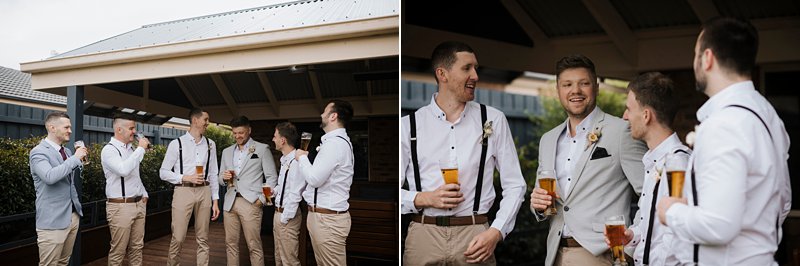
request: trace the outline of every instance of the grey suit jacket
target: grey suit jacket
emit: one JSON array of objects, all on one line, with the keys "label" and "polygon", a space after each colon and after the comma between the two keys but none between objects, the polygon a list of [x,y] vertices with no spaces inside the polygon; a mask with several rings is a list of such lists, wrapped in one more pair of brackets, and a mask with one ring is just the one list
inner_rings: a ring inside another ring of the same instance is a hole
[{"label": "grey suit jacket", "polygon": [[73,205],[81,217],[82,209],[74,183],[73,170],[81,165],[80,159],[72,156],[71,149],[65,148],[68,159],[64,161],[58,151],[44,140],[38,145],[33,148],[29,155],[29,162],[33,181],[36,193],[36,229],[66,229],[70,225]]},{"label": "grey suit jacket", "polygon": [[[553,265],[564,225],[566,220],[574,238],[585,248],[596,256],[608,250],[603,234],[605,219],[610,216],[626,215],[626,223],[630,224],[629,217],[633,194],[639,195],[642,187],[644,167],[641,160],[647,149],[645,143],[632,139],[628,123],[621,119],[605,113],[598,109],[594,119],[592,129],[601,128],[601,137],[580,155],[580,160],[575,164],[574,177],[569,188],[557,203],[558,214],[551,217],[544,217],[537,212],[532,210],[539,221],[550,219],[550,226],[547,242],[547,255],[545,265]],[[567,126],[566,121],[560,125],[544,134],[540,141],[539,150],[539,169],[555,169],[556,150],[558,138]],[[611,156],[590,160],[591,156],[600,146]]]},{"label": "grey suit jacket", "polygon": [[[264,204],[266,201],[262,191],[263,178],[266,177],[266,183],[273,188],[277,185],[277,177],[275,163],[269,145],[252,140],[255,149],[254,153],[246,155],[247,159],[243,162],[243,166],[235,179],[233,188],[228,188],[224,198],[224,202],[223,211],[230,211],[234,201],[236,192],[241,194],[243,198],[252,203],[259,199]],[[224,171],[236,168],[233,164],[233,152],[237,145],[235,144],[228,147],[223,150],[221,164],[219,169],[220,173],[219,183],[223,186],[228,186],[222,177]]]}]

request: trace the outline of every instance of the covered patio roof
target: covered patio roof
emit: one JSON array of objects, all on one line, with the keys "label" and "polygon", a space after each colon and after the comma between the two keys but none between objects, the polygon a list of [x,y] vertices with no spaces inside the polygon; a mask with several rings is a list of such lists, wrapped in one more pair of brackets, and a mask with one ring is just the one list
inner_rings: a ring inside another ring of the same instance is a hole
[{"label": "covered patio roof", "polygon": [[252,120],[297,119],[317,119],[328,99],[338,98],[350,101],[357,117],[395,115],[398,111],[399,16],[397,0],[309,0],[261,7],[148,25],[44,60],[21,64],[21,71],[31,73],[31,89],[66,95],[68,86],[83,86],[86,101],[107,106],[110,112],[124,107],[167,116],[185,117],[191,107],[201,107],[208,111],[215,122],[225,122],[236,115],[246,115]]}]

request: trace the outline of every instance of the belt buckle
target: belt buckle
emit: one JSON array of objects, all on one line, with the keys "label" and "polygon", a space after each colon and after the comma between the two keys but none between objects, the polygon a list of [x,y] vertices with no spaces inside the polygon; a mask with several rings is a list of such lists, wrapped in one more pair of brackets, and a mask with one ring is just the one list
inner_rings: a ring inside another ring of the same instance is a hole
[{"label": "belt buckle", "polygon": [[450,226],[450,217],[448,216],[437,216],[436,219],[436,225],[439,226]]}]

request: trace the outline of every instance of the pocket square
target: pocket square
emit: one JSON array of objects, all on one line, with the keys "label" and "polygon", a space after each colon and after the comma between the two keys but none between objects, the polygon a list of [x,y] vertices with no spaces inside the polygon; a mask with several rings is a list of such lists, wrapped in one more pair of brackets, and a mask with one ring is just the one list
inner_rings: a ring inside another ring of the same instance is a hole
[{"label": "pocket square", "polygon": [[606,157],[610,157],[612,155],[608,154],[608,153],[606,149],[602,147],[596,147],[590,158],[590,160],[601,159]]},{"label": "pocket square", "polygon": [[257,159],[260,157],[256,154],[253,154],[250,159]]}]

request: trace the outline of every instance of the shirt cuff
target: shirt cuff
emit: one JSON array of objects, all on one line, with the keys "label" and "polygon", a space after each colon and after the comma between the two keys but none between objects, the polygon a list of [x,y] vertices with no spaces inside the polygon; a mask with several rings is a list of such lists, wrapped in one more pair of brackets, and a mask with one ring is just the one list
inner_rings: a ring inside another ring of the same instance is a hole
[{"label": "shirt cuff", "polygon": [[672,204],[665,214],[667,222],[667,226],[672,228],[674,232],[676,228],[680,228],[685,226],[685,219],[681,217],[681,214],[688,214],[690,206],[680,203]]},{"label": "shirt cuff", "polygon": [[402,213],[418,213],[419,209],[415,206],[414,201],[414,200],[418,193],[417,191],[409,191],[403,190],[402,193],[402,200],[401,204],[402,209]]}]

